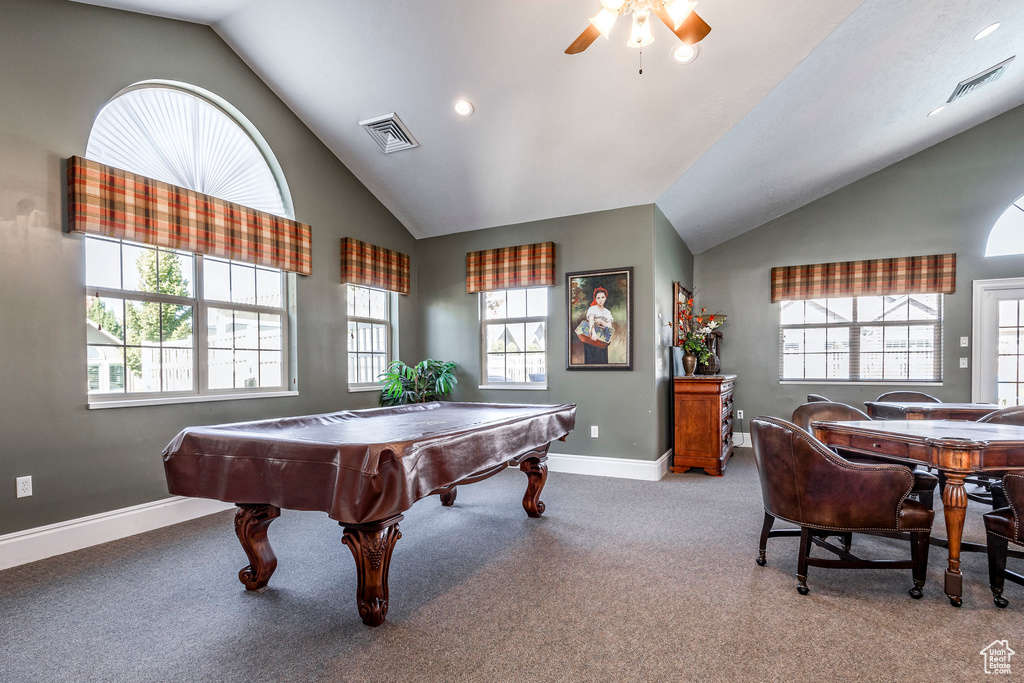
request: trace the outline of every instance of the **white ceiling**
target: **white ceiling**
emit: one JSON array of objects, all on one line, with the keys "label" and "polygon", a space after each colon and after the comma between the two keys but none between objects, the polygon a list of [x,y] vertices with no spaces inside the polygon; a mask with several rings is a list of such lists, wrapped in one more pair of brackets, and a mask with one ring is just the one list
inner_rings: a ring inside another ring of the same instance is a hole
[{"label": "white ceiling", "polygon": [[[956,83],[1014,54],[1024,35],[1024,2],[1017,0],[700,0],[696,10],[713,27],[696,62],[683,67],[670,62],[667,52],[678,42],[664,26],[654,26],[655,43],[643,51],[644,74],[638,75],[638,51],[625,46],[629,23],[621,18],[607,41],[601,37],[584,54],[562,54],[600,7],[598,0],[249,0],[81,0],[94,4],[210,24],[417,238],[656,202],[696,254],[1024,102],[1024,55],[1000,79],[929,119],[925,114],[946,100]],[[356,122],[395,110],[422,146],[385,156]],[[450,103],[460,96],[473,101],[477,114],[464,120],[453,115]],[[987,39],[973,42],[976,32],[996,20],[1004,25]]]}]

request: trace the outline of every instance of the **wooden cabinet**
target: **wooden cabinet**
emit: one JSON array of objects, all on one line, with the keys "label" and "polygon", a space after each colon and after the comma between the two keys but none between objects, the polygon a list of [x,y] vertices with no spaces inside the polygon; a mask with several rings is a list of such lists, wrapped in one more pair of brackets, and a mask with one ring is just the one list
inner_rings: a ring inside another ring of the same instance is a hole
[{"label": "wooden cabinet", "polygon": [[703,468],[709,475],[722,476],[728,459],[732,453],[733,419],[733,391],[736,375],[708,375],[710,376],[674,377],[674,445],[671,466],[671,472],[682,473],[693,467]]}]

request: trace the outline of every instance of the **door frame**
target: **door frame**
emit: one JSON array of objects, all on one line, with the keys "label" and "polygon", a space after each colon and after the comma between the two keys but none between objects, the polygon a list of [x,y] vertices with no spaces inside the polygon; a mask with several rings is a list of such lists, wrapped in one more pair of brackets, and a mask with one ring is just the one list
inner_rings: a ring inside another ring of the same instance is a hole
[{"label": "door frame", "polygon": [[[995,377],[997,372],[998,342],[997,326],[986,329],[982,319],[984,306],[988,295],[997,292],[1016,289],[1024,290],[1024,277],[973,280],[972,329],[973,338],[972,359],[972,402],[998,402],[998,394],[984,396],[983,381],[985,377]],[[984,351],[987,347],[992,349],[986,360]]]}]

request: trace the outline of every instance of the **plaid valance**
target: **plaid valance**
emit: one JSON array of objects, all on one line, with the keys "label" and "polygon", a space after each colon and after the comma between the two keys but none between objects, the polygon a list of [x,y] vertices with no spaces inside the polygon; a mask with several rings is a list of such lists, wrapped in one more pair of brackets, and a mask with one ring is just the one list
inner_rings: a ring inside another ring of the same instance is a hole
[{"label": "plaid valance", "polygon": [[406,295],[410,294],[410,259],[408,255],[360,241],[349,237],[341,239],[342,283],[356,284],[379,288]]},{"label": "plaid valance", "polygon": [[855,261],[771,268],[771,302],[827,298],[928,293],[956,293],[956,254],[949,254]]},{"label": "plaid valance", "polygon": [[551,286],[556,285],[555,266],[555,246],[554,242],[532,244],[470,252],[466,255],[467,279],[467,293],[526,287]]},{"label": "plaid valance", "polygon": [[150,244],[167,248],[255,263],[305,275],[311,275],[311,229],[308,225],[75,156],[68,159],[69,231],[96,234]]}]

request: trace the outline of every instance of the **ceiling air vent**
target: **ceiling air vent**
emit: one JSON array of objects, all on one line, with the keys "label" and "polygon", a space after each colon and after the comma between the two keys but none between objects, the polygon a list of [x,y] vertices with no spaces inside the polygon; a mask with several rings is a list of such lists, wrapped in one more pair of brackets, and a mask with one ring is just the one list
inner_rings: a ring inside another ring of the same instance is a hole
[{"label": "ceiling air vent", "polygon": [[1015,58],[1015,56],[989,68],[978,74],[959,83],[947,101],[948,104],[969,94],[974,90],[982,86],[995,81],[1000,78],[1008,66]]},{"label": "ceiling air vent", "polygon": [[364,127],[369,134],[379,146],[385,154],[418,147],[418,143],[395,112],[386,115],[360,121],[359,125]]}]

